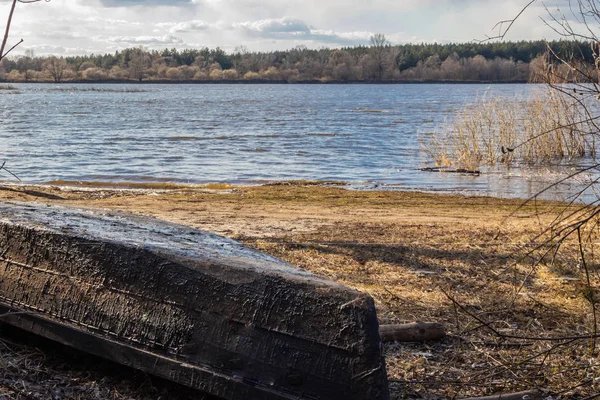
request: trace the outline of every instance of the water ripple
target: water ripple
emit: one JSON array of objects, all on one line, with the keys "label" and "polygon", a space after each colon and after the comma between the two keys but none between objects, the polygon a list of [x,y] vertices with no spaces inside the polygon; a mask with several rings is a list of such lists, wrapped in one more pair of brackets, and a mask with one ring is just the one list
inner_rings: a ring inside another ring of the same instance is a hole
[{"label": "water ripple", "polygon": [[[488,88],[476,85],[122,85],[52,85],[16,84],[2,94],[18,92],[18,102],[14,96],[0,96],[0,160],[6,160],[12,171],[28,182],[97,180],[113,182],[182,182],[189,183],[222,182],[243,183],[292,179],[341,180],[355,183],[364,181],[363,188],[385,185],[390,188],[465,191],[504,196],[529,196],[544,183],[538,175],[491,173],[478,178],[449,174],[435,174],[418,171],[424,160],[423,149],[432,139],[432,128],[445,121],[466,103],[474,101]],[[530,85],[491,85],[494,93],[513,98],[530,90]]]}]

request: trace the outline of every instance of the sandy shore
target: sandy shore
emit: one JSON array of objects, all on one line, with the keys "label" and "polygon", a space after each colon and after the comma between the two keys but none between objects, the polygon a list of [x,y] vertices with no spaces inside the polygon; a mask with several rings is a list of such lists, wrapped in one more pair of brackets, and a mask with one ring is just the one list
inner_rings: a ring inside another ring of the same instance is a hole
[{"label": "sandy shore", "polygon": [[[211,231],[240,241],[309,270],[370,294],[376,301],[381,323],[396,323],[421,320],[445,323],[451,336],[442,342],[419,345],[386,345],[388,372],[394,398],[452,398],[537,388],[559,392],[586,380],[597,366],[590,358],[589,341],[581,340],[553,348],[559,342],[512,339],[508,337],[568,336],[590,331],[591,321],[589,302],[582,293],[582,270],[575,268],[577,253],[568,246],[558,262],[538,265],[524,255],[534,247],[530,239],[542,232],[560,209],[556,203],[543,203],[522,205],[522,201],[407,192],[355,191],[309,184],[305,182],[252,187],[194,186],[119,188],[40,186],[3,186],[0,191],[0,199],[121,210],[155,217]],[[111,398],[158,398],[135,390],[134,383]],[[569,399],[595,392],[593,383],[566,392]],[[108,393],[113,386],[98,384],[89,386]],[[178,389],[170,389],[167,398],[179,399]],[[77,374],[67,368],[61,375]],[[43,368],[54,368],[50,361]]]}]

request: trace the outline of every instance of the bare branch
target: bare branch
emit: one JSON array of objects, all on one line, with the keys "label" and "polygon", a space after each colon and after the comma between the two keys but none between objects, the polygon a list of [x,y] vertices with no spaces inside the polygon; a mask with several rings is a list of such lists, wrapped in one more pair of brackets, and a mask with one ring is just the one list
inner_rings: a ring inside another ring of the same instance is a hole
[{"label": "bare branch", "polygon": [[7,23],[6,28],[1,47],[0,48],[0,61],[5,55],[5,49],[7,42],[14,13],[17,2],[17,0],[13,0]]},{"label": "bare branch", "polygon": [[[5,32],[0,50],[0,61],[10,53],[16,47],[23,42],[23,39],[13,46],[7,51],[5,53],[5,50],[7,43],[14,13],[16,6],[17,2],[24,3],[32,3],[42,1],[42,0],[13,0],[6,27]],[[51,0],[43,0],[49,2]]]},{"label": "bare branch", "polygon": [[[538,0],[531,0],[527,5],[523,7],[519,13],[512,19],[503,20],[495,24],[492,30],[498,29],[498,35],[486,38],[478,42],[484,42],[494,40],[503,40],[512,27],[515,23],[521,16],[531,5]],[[509,25],[504,29],[502,28],[506,25]]]}]

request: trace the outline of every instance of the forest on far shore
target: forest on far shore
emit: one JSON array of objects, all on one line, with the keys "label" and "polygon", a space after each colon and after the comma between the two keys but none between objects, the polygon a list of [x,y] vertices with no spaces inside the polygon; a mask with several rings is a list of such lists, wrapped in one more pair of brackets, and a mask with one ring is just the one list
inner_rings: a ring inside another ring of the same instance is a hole
[{"label": "forest on far shore", "polygon": [[555,59],[558,57],[593,66],[597,59],[593,46],[583,42],[563,41],[546,42],[542,41],[495,42],[452,44],[417,44],[391,45],[382,34],[371,37],[370,45],[335,49],[311,49],[301,46],[286,51],[252,52],[241,46],[229,54],[219,48],[150,50],[142,47],[130,48],[110,54],[61,57],[53,56],[37,56],[30,50],[22,56],[4,58],[0,64],[0,80],[15,82],[136,81],[218,81],[313,82],[398,82],[407,81],[526,82],[555,60],[555,74],[566,81],[575,79],[573,69]]}]

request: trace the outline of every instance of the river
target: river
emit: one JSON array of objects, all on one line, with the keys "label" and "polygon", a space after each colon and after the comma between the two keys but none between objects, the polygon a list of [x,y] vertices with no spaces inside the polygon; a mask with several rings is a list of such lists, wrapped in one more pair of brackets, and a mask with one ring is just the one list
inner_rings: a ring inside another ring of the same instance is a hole
[{"label": "river", "polygon": [[[496,85],[470,84],[332,85],[154,84],[44,84],[12,84],[0,90],[0,160],[25,183],[58,181],[148,182],[257,184],[272,181],[307,179],[344,181],[358,189],[424,190],[508,197],[529,197],[580,165],[560,169],[536,168],[491,169],[477,176],[419,171],[421,167],[431,166],[423,150],[438,127],[450,120],[456,111],[484,96],[496,95],[508,98],[525,98],[536,86],[516,84]],[[578,182],[547,192],[546,197],[564,198],[566,193],[578,189]],[[3,174],[0,179],[14,180],[9,174]]]}]

